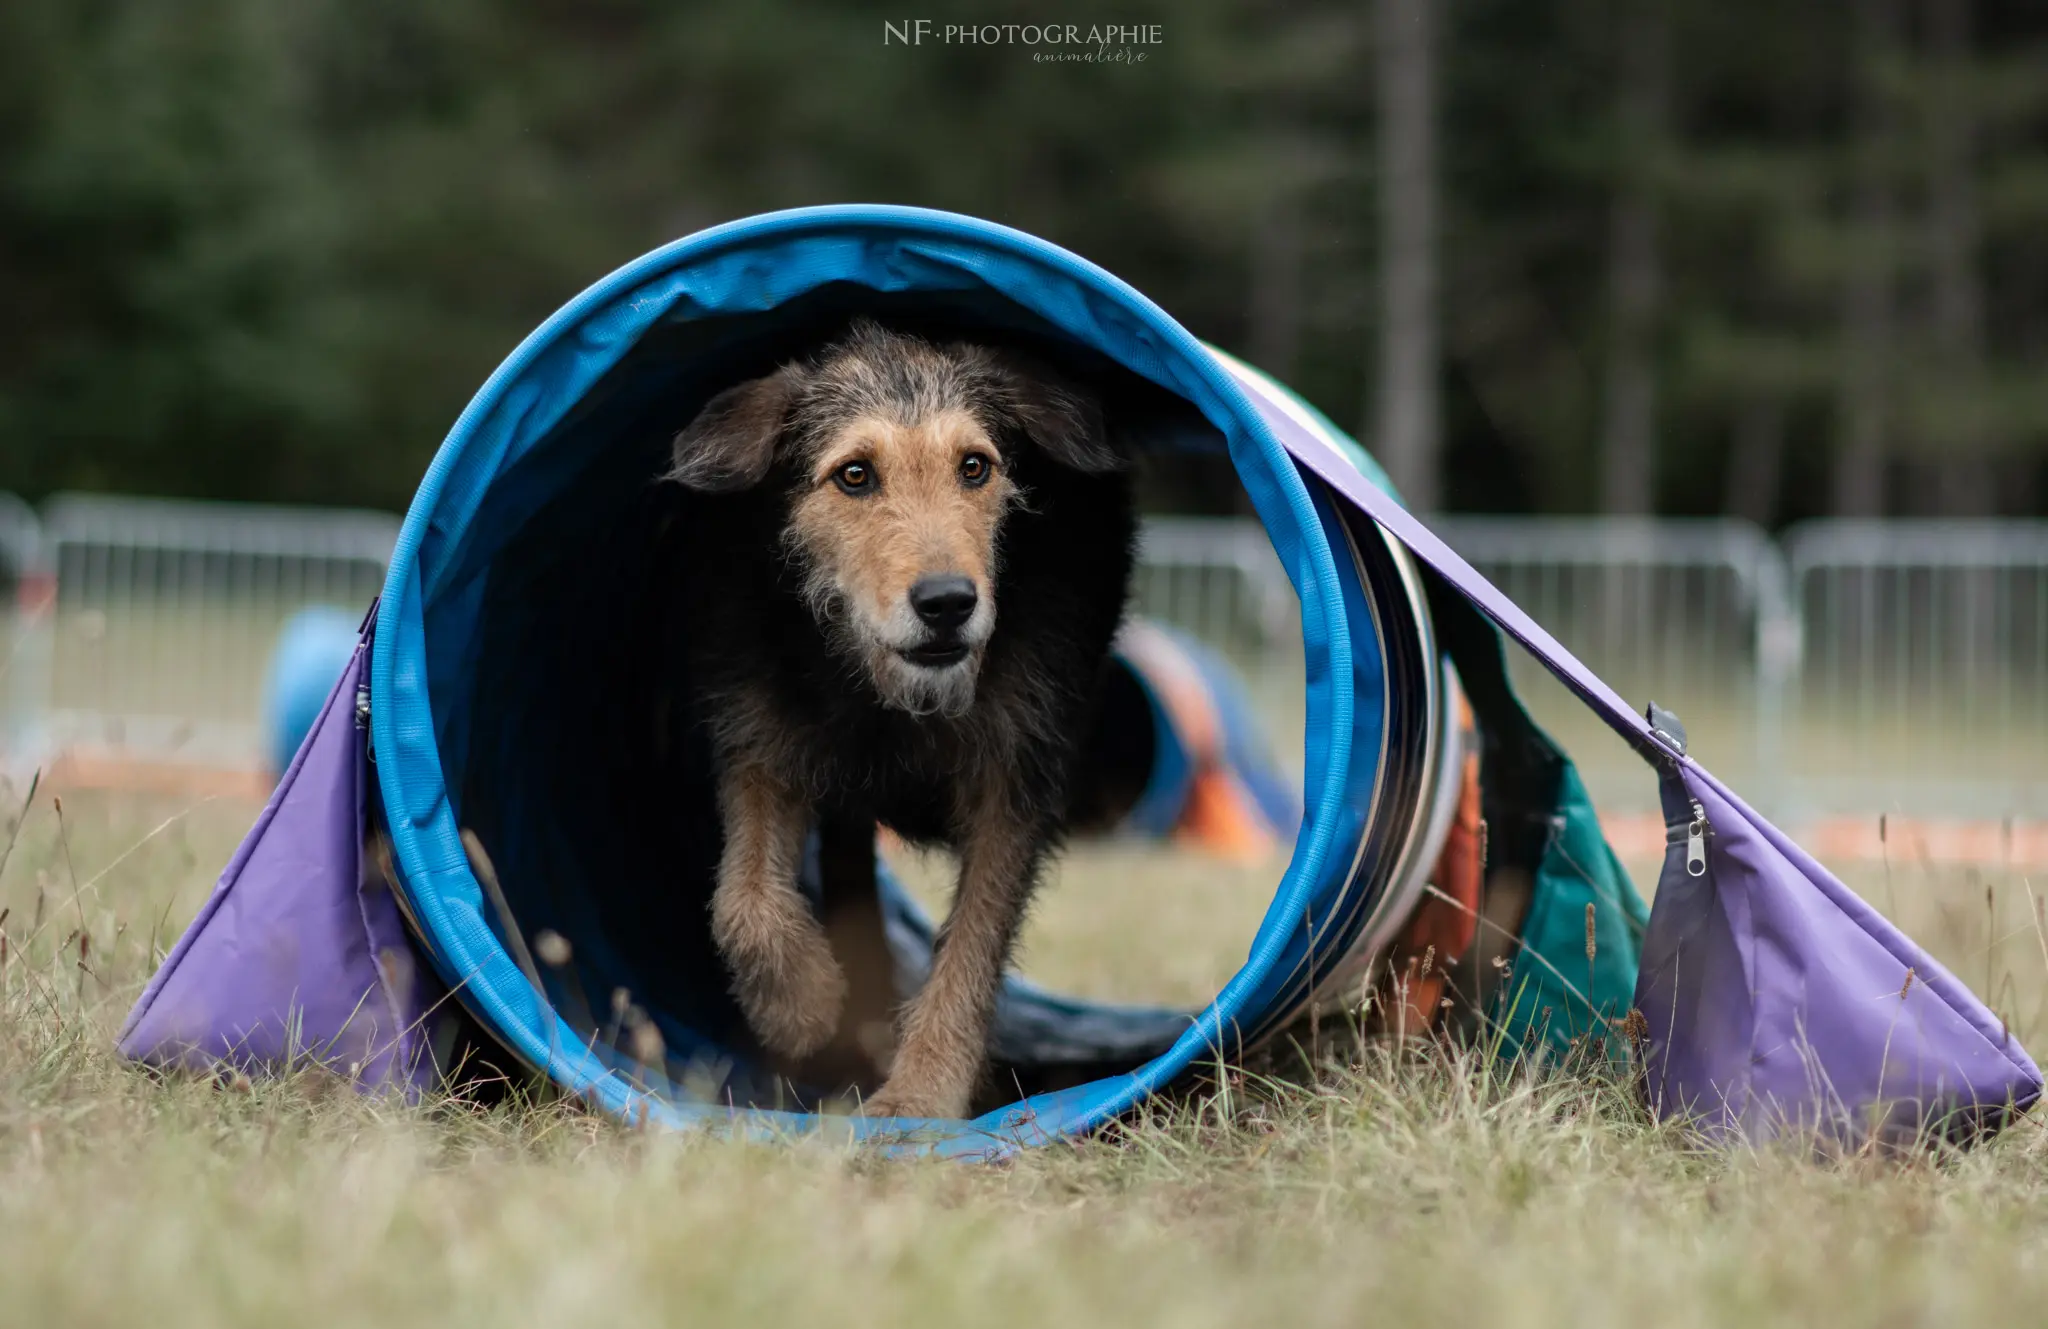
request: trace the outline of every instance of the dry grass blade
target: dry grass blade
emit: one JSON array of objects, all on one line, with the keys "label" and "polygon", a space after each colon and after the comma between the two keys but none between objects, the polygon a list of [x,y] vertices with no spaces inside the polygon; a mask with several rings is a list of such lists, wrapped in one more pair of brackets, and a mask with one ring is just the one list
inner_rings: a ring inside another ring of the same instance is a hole
[{"label": "dry grass blade", "polygon": [[502,937],[510,954],[537,994],[546,994],[540,974],[521,929],[507,902],[494,865],[479,838],[472,830],[464,828],[459,835],[472,870],[500,923]]},{"label": "dry grass blade", "polygon": [[[332,1091],[333,1076],[228,1077],[219,1085],[139,1075],[112,1057],[121,1004],[52,980],[86,962],[112,993],[136,990],[154,966],[144,927],[78,930],[65,949],[6,938],[30,917],[36,871],[63,873],[63,850],[45,818],[20,837],[14,894],[1,899],[0,1228],[10,1313],[24,1323],[312,1324],[793,1322],[903,1326],[1090,1324],[1437,1323],[1449,1316],[1507,1329],[1891,1322],[2030,1324],[2048,1291],[2048,1135],[2026,1124],[1979,1153],[1845,1157],[1825,1167],[1774,1149],[1722,1152],[1644,1117],[1627,1073],[1597,1065],[1501,1068],[1473,1051],[1367,1043],[1287,1077],[1211,1065],[1202,1084],[1156,1100],[1094,1138],[1033,1150],[1000,1167],[885,1162],[844,1143],[739,1140],[638,1131],[501,1080],[499,1106],[429,1095],[420,1103]],[[1254,922],[1272,881],[1200,881],[1177,859],[1141,873],[1123,848],[1072,853],[1027,946],[1036,977],[1143,999],[1147,984],[1215,983],[1186,953],[1224,964],[1243,957],[1244,916],[1208,906],[1238,888]],[[193,818],[200,849],[188,862],[168,834],[134,845],[161,810],[123,812],[66,796],[81,871],[134,851],[97,898],[117,918],[190,917],[242,829],[216,807]],[[1912,892],[1906,924],[1955,973],[1986,945],[1983,885],[1949,873]],[[2048,925],[1998,955],[2024,1011],[2048,989]],[[653,1068],[672,1053],[628,993],[614,1010],[621,1050]],[[577,960],[537,930],[530,959],[561,985]],[[501,886],[480,848],[470,851],[487,896]],[[1894,990],[1911,1020],[1921,975]],[[1637,1013],[1622,1032],[1652,1037]]]},{"label": "dry grass blade", "polygon": [[20,809],[9,828],[7,841],[4,850],[0,850],[0,878],[4,878],[5,869],[12,858],[19,839],[21,830],[40,784],[42,772],[39,768],[33,772]]}]

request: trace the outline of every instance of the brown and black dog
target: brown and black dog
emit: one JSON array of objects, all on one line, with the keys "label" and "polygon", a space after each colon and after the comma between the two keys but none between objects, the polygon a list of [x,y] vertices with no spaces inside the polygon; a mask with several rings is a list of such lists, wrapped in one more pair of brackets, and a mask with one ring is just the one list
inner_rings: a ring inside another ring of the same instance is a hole
[{"label": "brown and black dog", "polygon": [[[983,1071],[997,987],[1040,871],[1065,834],[1076,759],[1127,598],[1136,531],[1127,452],[1111,442],[1098,401],[1077,386],[1008,353],[972,343],[938,344],[862,322],[808,359],[719,393],[676,438],[669,478],[693,492],[685,583],[694,699],[712,735],[723,839],[711,926],[748,1024],[772,1052],[803,1059],[842,1037],[849,976],[796,883],[805,836],[821,828],[827,858],[871,860],[875,825],[959,856],[959,885],[925,985],[903,1010],[885,1085],[863,1105],[869,1116],[962,1116]],[[874,920],[875,903],[857,891],[847,906]]]}]

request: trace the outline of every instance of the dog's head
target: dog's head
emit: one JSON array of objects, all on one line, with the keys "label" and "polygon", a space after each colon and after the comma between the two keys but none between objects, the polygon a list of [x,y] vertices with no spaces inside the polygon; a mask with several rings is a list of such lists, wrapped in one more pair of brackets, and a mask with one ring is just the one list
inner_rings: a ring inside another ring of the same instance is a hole
[{"label": "dog's head", "polygon": [[698,491],[729,494],[773,482],[786,486],[788,504],[783,546],[802,571],[805,600],[831,645],[864,671],[884,703],[913,713],[959,715],[970,707],[997,612],[995,598],[1001,527],[1028,495],[1017,477],[1024,449],[1036,448],[1054,463],[1087,473],[1111,473],[1127,463],[1106,437],[1100,408],[1087,394],[1014,357],[972,344],[937,345],[862,321],[813,359],[723,391],[676,437],[670,478]]}]

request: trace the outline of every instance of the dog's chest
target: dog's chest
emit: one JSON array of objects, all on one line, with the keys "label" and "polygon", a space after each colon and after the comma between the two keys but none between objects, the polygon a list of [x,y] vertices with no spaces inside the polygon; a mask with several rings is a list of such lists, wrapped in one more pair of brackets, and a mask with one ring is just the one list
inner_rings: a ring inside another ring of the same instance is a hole
[{"label": "dog's chest", "polygon": [[853,819],[879,821],[914,842],[941,842],[951,839],[958,796],[964,781],[972,780],[958,736],[934,726],[932,730],[885,716],[869,723],[833,726],[804,726],[785,753],[803,768],[795,773],[820,810]]}]

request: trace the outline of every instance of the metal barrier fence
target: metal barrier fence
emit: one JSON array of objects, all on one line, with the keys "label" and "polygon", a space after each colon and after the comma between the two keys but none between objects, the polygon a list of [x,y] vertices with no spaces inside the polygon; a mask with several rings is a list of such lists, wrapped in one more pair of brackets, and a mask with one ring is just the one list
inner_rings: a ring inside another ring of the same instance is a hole
[{"label": "metal barrier fence", "polygon": [[[1182,630],[1219,650],[1246,679],[1253,702],[1269,732],[1282,737],[1298,734],[1306,718],[1299,600],[1263,526],[1255,520],[1152,516],[1144,522],[1132,591],[1132,612]],[[1294,756],[1285,742],[1274,745],[1283,762]]]},{"label": "metal barrier fence", "polygon": [[1132,598],[1136,612],[1181,627],[1235,657],[1263,657],[1299,648],[1299,607],[1297,597],[1263,527],[1258,522],[1176,517],[1157,517],[1144,522]]},{"label": "metal barrier fence", "polygon": [[1993,819],[2048,816],[2048,522],[1825,521],[1794,528],[1785,541],[1792,594],[1805,639],[1804,661],[1788,708],[1796,720],[1785,735],[1805,812],[1908,808],[1917,812]]},{"label": "metal barrier fence", "polygon": [[264,745],[260,712],[263,674],[283,621],[303,606],[324,603],[360,611],[379,592],[399,523],[387,514],[65,494],[44,506],[42,557],[57,579],[55,611],[49,630],[52,661],[43,744],[49,750],[98,758],[239,769],[259,765]]},{"label": "metal barrier fence", "polygon": [[[1664,703],[1686,719],[1696,753],[1770,811],[1789,818],[1895,810],[1983,818],[2048,816],[2048,523],[1813,522],[1793,529],[1780,544],[1744,522],[1444,517],[1434,529],[1629,699]],[[42,519],[10,495],[0,497],[0,658],[0,738],[9,757],[52,750],[246,770],[260,762],[262,676],[284,619],[309,603],[361,609],[379,590],[399,521],[386,514],[63,495],[46,504]],[[1299,732],[1302,683],[1298,601],[1261,525],[1250,519],[1154,518],[1145,523],[1133,607],[1211,642],[1239,666],[1277,736]],[[1518,649],[1510,667],[1533,713],[1574,755],[1602,806],[1625,812],[1655,805],[1639,760]]]},{"label": "metal barrier fence", "polygon": [[[1639,709],[1652,699],[1679,713],[1688,726],[1693,752],[1765,802],[1774,799],[1786,680],[1796,667],[1797,633],[1790,619],[1784,565],[1776,547],[1759,527],[1733,520],[1437,518],[1432,524],[1441,536]],[[1572,752],[1601,805],[1635,810],[1655,807],[1655,788],[1638,759],[1523,651],[1510,652],[1510,671],[1536,719]]]},{"label": "metal barrier fence", "polygon": [[[1440,517],[1431,526],[1627,698],[1672,707],[1687,722],[1694,752],[1768,811],[1790,819],[1894,811],[1991,820],[2048,816],[2048,522],[1813,521],[1792,530],[1782,544],[1738,521]],[[1264,533],[1251,521],[1176,519],[1170,540],[1149,546],[1139,592],[1144,610],[1207,635],[1216,620],[1285,623],[1294,595],[1268,551],[1271,576],[1242,573]],[[1511,649],[1510,671],[1536,719],[1571,751],[1602,807],[1624,812],[1655,809],[1655,790],[1639,760],[1525,653]],[[1267,683],[1298,667],[1298,649],[1277,647]],[[1219,579],[1229,586],[1227,607],[1202,596]],[[1151,588],[1162,584],[1198,602],[1191,610]],[[1178,550],[1230,549],[1227,558],[1182,557]],[[1247,594],[1270,602],[1247,611],[1235,602]]]},{"label": "metal barrier fence", "polygon": [[29,753],[36,744],[48,694],[49,670],[47,622],[54,598],[54,587],[44,563],[40,523],[33,509],[13,494],[0,492],[0,592],[0,673],[4,673],[4,687],[0,687],[0,758]]}]

